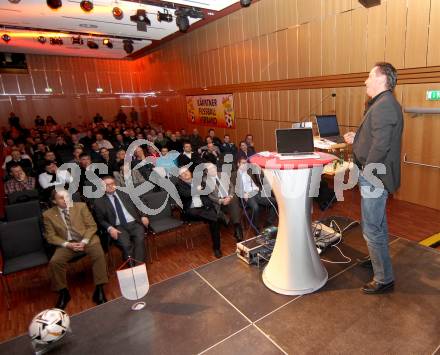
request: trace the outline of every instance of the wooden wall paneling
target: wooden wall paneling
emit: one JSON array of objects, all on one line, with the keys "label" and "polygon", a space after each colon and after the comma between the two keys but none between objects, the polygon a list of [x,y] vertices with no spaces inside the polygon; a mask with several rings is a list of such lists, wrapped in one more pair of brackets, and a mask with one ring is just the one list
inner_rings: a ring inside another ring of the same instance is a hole
[{"label": "wooden wall paneling", "polygon": [[[263,137],[263,144],[262,149],[265,150],[272,151],[276,151],[275,134],[275,130],[280,127],[279,126],[279,122],[275,121],[262,121]],[[257,146],[257,150],[259,148],[258,144]]]},{"label": "wooden wall paneling", "polygon": [[256,92],[249,92],[245,94],[247,95],[246,96],[247,114],[246,118],[253,119],[255,119],[256,115],[256,100],[257,102]]},{"label": "wooden wall paneling", "polygon": [[8,123],[7,124],[7,119],[9,116],[10,112],[13,112],[19,115],[19,113],[14,111],[15,107],[12,104],[11,97],[4,97],[0,96],[0,117],[2,117],[2,119],[0,122],[0,127],[6,127]]},{"label": "wooden wall paneling", "polygon": [[404,68],[405,48],[406,25],[407,13],[406,0],[388,0],[386,6],[387,7],[386,14],[386,33],[385,60],[393,64],[397,69]]},{"label": "wooden wall paneling", "polygon": [[2,81],[5,92],[11,94],[20,94],[20,91],[18,83],[17,74],[2,74]]},{"label": "wooden wall paneling", "polygon": [[299,113],[298,120],[301,121],[305,120],[309,118],[310,110],[311,110],[310,101],[310,90],[308,89],[300,89],[302,90],[298,90],[298,111]]},{"label": "wooden wall paneling", "polygon": [[220,71],[220,53],[219,55],[220,50],[218,49],[214,49],[212,55],[212,63],[214,71],[214,81],[215,85],[220,85],[222,84],[221,77],[222,79],[222,74]]},{"label": "wooden wall paneling", "polygon": [[427,60],[426,54],[427,54],[429,19],[429,12],[431,1],[429,0],[407,0],[408,11],[407,16],[406,41],[405,62],[405,68],[426,66]]},{"label": "wooden wall paneling", "polygon": [[372,67],[376,62],[380,61],[384,61],[385,55],[385,44],[386,22],[386,9],[387,3],[383,1],[380,5],[372,7],[368,9],[368,22],[367,45],[367,68]]},{"label": "wooden wall paneling", "polygon": [[222,48],[221,53],[222,66],[223,74],[223,83],[230,84],[232,83],[232,74],[230,65],[230,61],[228,65],[228,57],[229,59],[230,60],[230,55],[229,46],[227,46]]},{"label": "wooden wall paneling", "polygon": [[289,90],[288,93],[288,113],[289,121],[293,122],[298,121],[299,121],[299,91],[297,90]]},{"label": "wooden wall paneling", "polygon": [[264,140],[264,135],[265,133],[263,127],[263,122],[265,121],[259,120],[249,120],[248,125],[249,123],[249,126],[248,131],[244,134],[240,134],[238,137],[239,141],[244,140],[246,134],[252,134],[254,139],[254,142],[257,150],[263,150],[265,149]]},{"label": "wooden wall paneling", "polygon": [[227,17],[228,21],[229,31],[229,43],[233,43],[242,42],[244,39],[243,31],[242,26],[242,11],[238,11],[231,14],[231,15]]},{"label": "wooden wall paneling", "polygon": [[287,72],[288,78],[299,78],[299,43],[298,39],[299,27],[293,27],[288,29],[286,34],[287,36],[287,62],[288,68]]},{"label": "wooden wall paneling", "polygon": [[[34,70],[30,71],[30,75],[31,73],[34,89],[36,94],[45,94],[45,88],[47,88],[47,84],[45,72],[40,70]],[[4,84],[4,79],[3,81],[3,86]]]},{"label": "wooden wall paneling", "polygon": [[270,63],[269,52],[268,35],[263,35],[259,37],[259,53],[260,71],[259,75],[260,81],[268,81],[270,80],[269,69]]},{"label": "wooden wall paneling", "polygon": [[250,6],[246,8],[243,8],[239,11],[242,13],[243,25],[243,29],[244,39],[252,39],[257,36],[258,36],[258,25],[259,27],[258,11],[257,6]]},{"label": "wooden wall paneling", "polygon": [[242,53],[243,54],[241,64],[241,68],[244,69],[243,74],[244,76],[242,82],[253,82],[254,80],[254,54],[257,55],[258,53],[258,49],[256,52],[253,48],[253,42],[250,40],[246,40],[248,41],[243,42],[243,46]]},{"label": "wooden wall paneling", "polygon": [[322,89],[314,89],[310,90],[310,104],[309,117],[305,120],[314,121],[314,117],[315,115],[319,115],[323,113],[322,108],[322,102],[321,102],[323,97],[322,94]]},{"label": "wooden wall paneling", "polygon": [[237,134],[237,143],[238,145],[239,141],[244,140],[244,139],[246,135],[249,131],[249,120],[246,118],[240,118],[236,120]]},{"label": "wooden wall paneling", "polygon": [[336,88],[336,91],[335,89],[337,95],[335,99],[335,109],[337,117],[339,122],[345,122],[347,121],[347,117],[350,117],[349,114],[348,110],[350,102],[350,89],[348,88]]},{"label": "wooden wall paneling", "polygon": [[21,75],[17,75],[17,80],[19,88],[20,93],[23,94],[34,94],[34,88],[32,82],[31,75],[29,74],[19,74]]},{"label": "wooden wall paneling", "polygon": [[[95,93],[96,95],[96,89],[98,86],[97,78],[95,72],[83,72],[86,84],[86,93],[94,95]],[[124,78],[126,77],[126,73],[122,73],[121,77],[122,76]],[[48,74],[48,82],[49,80],[50,76]]]},{"label": "wooden wall paneling", "polygon": [[363,117],[363,113],[365,108],[365,104],[367,100],[365,88],[361,87],[354,87],[349,89],[349,101],[348,114],[346,118],[340,122],[344,122],[343,125],[350,126],[358,126],[361,124]]},{"label": "wooden wall paneling", "polygon": [[287,90],[283,90],[278,92],[279,97],[278,95],[279,118],[278,118],[280,122],[283,121],[289,121],[289,93]]},{"label": "wooden wall paneling", "polygon": [[[112,91],[113,94],[122,92],[122,86],[119,73],[115,72],[110,72],[109,75]],[[78,89],[77,80],[79,79],[75,76],[74,78],[75,82],[75,86],[77,94],[78,93],[84,93],[83,89],[82,91],[80,85]]]},{"label": "wooden wall paneling", "polygon": [[[229,32],[229,28],[228,17],[224,17],[216,21],[217,26],[216,27],[217,30],[218,48],[221,48],[228,45],[230,43]],[[192,32],[195,33],[199,31],[197,31]]]},{"label": "wooden wall paneling", "polygon": [[298,63],[299,77],[306,77],[310,76],[310,45],[311,47],[310,38],[310,23],[306,23],[299,26],[298,39]]},{"label": "wooden wall paneling", "polygon": [[252,61],[251,59],[252,67],[252,80],[253,82],[257,81],[261,81],[261,67],[260,46],[260,39],[259,37],[255,37],[250,41],[251,43],[251,55]]},{"label": "wooden wall paneling", "polygon": [[323,6],[322,11],[324,17],[327,16],[331,16],[338,13],[348,11],[352,8],[351,5],[351,0],[327,0],[323,2]]},{"label": "wooden wall paneling", "polygon": [[236,48],[235,44],[225,47],[225,62],[227,73],[227,82],[228,84],[232,84],[237,83],[237,68],[235,64],[236,64],[234,59],[236,58],[235,49]]},{"label": "wooden wall paneling", "polygon": [[438,34],[440,30],[440,1],[431,1],[431,6],[429,28],[428,50],[427,61],[427,66],[433,66],[440,65],[440,42],[438,39]]},{"label": "wooden wall paneling", "polygon": [[268,53],[267,64],[268,80],[279,80],[279,72],[278,68],[279,64],[278,51],[278,45],[277,40],[278,32],[271,32],[267,37],[267,47]]},{"label": "wooden wall paneling", "polygon": [[336,49],[335,45],[336,39],[336,18],[333,14],[323,19],[322,28],[322,75],[330,75],[335,74],[336,70]]},{"label": "wooden wall paneling", "polygon": [[335,88],[323,88],[322,91],[322,101],[323,99],[322,106],[322,113],[325,114],[333,114],[335,113],[335,109],[336,97],[331,97],[332,93],[336,93],[336,92]]},{"label": "wooden wall paneling", "polygon": [[310,23],[310,76],[322,76],[322,25],[321,21],[316,20]]},{"label": "wooden wall paneling", "polygon": [[280,121],[280,106],[279,91],[270,91],[269,94],[269,98],[271,114],[270,115],[271,120],[278,121]]},{"label": "wooden wall paneling", "polygon": [[252,5],[257,7],[258,16],[259,20],[259,35],[269,34],[277,30],[277,1],[260,1]]},{"label": "wooden wall paneling", "polygon": [[349,72],[350,68],[350,48],[354,44],[351,38],[351,12],[336,14],[336,74]]},{"label": "wooden wall paneling", "polygon": [[271,109],[270,100],[270,96],[269,92],[258,91],[260,92],[254,92],[254,99],[255,111],[254,116],[249,118],[263,120],[267,119],[270,120]]},{"label": "wooden wall paneling", "polygon": [[[351,34],[349,37],[350,45],[349,43],[350,72],[357,73],[367,71],[367,31],[368,11],[362,6],[350,12],[343,14],[348,17],[351,13]],[[342,67],[336,72],[339,73],[344,72]],[[339,62],[340,57],[337,51],[337,57]]]},{"label": "wooden wall paneling", "polygon": [[317,19],[321,17],[321,6],[324,1],[318,0],[310,0],[306,1],[302,0],[298,0],[297,3],[298,19],[298,23],[301,25],[312,21]]},{"label": "wooden wall paneling", "polygon": [[287,38],[287,30],[282,30],[276,33],[276,37],[277,47],[276,46],[277,53],[276,55],[278,67],[278,79],[282,80],[288,78],[288,61]]},{"label": "wooden wall paneling", "polygon": [[277,30],[281,30],[286,29],[291,26],[298,25],[297,19],[296,4],[297,0],[277,0],[276,12],[277,22]]}]

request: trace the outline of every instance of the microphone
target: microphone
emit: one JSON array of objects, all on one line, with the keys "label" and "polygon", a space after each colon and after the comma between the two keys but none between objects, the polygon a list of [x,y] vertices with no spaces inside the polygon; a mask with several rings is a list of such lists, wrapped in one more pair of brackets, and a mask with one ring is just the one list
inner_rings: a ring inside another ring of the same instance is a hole
[{"label": "microphone", "polygon": [[[305,127],[303,122],[306,118],[310,117],[319,106],[325,101],[329,98],[332,97],[336,97],[336,93],[334,92],[324,97],[318,104],[314,106],[310,112],[305,116],[304,116],[299,120],[300,126],[300,127],[304,128]],[[302,122],[303,124],[301,124]]]}]

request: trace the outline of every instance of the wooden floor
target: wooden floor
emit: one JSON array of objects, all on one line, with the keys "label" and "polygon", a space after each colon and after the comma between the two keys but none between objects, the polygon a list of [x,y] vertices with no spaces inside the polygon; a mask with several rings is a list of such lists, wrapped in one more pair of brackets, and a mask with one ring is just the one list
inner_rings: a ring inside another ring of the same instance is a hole
[{"label": "wooden floor", "polygon": [[[53,307],[56,301],[57,295],[50,291],[50,283],[47,274],[47,266],[24,272],[9,278],[9,283],[12,289],[12,308],[8,311],[3,297],[0,298],[0,342],[26,332],[28,324],[34,315],[44,309]],[[212,252],[208,229],[205,225],[193,226],[194,249],[187,249],[184,242],[176,240],[174,234],[164,235],[159,246],[159,260],[148,265],[149,278],[151,283],[156,283],[215,260]],[[431,209],[400,201],[390,199],[388,206],[388,217],[390,233],[394,235],[415,241],[420,241],[440,231],[440,211]],[[72,265],[68,273],[69,288],[73,298],[65,311],[72,315],[88,309],[94,306],[91,300],[93,289],[93,282],[88,260],[84,259]],[[314,205],[313,219],[320,219],[330,216],[343,216],[358,220],[360,216],[359,193],[356,189],[345,193],[345,202],[338,202],[329,210],[322,212]],[[230,230],[222,229],[222,249],[225,256],[235,251],[235,241]],[[106,295],[109,300],[120,297],[118,286],[114,270],[112,270],[110,281],[106,288]],[[112,253],[117,266],[121,260],[120,253],[113,248]]]}]

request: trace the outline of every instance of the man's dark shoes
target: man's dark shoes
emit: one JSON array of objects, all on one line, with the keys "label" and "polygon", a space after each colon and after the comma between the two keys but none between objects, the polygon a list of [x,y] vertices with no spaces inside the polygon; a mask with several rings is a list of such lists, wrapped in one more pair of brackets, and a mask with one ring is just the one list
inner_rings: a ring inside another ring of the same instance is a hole
[{"label": "man's dark shoes", "polygon": [[215,257],[217,258],[221,258],[223,256],[221,250],[219,249],[215,249],[214,252]]},{"label": "man's dark shoes", "polygon": [[373,270],[373,268],[372,264],[371,259],[361,260],[358,259],[359,264],[358,265],[364,268],[368,269]]},{"label": "man's dark shoes", "polygon": [[235,230],[234,235],[238,243],[239,242],[243,241],[243,233],[241,225],[237,224],[236,226],[235,224]]},{"label": "man's dark shoes", "polygon": [[67,288],[65,288],[59,291],[59,295],[55,308],[61,309],[65,309],[68,303],[71,299],[70,293],[69,292]]},{"label": "man's dark shoes", "polygon": [[105,303],[107,300],[104,293],[103,286],[104,285],[97,285],[93,294],[92,300],[98,305]]},{"label": "man's dark shoes", "polygon": [[373,280],[363,286],[361,290],[366,294],[380,294],[389,291],[393,290],[394,286],[394,281],[385,284],[377,283],[377,282]]}]

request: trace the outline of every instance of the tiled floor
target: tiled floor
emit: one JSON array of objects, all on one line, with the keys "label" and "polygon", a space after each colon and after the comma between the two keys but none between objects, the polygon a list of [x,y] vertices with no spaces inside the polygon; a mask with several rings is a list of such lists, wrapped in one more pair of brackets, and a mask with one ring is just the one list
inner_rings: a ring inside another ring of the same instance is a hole
[{"label": "tiled floor", "polygon": [[[72,331],[53,353],[66,354],[198,354],[283,354],[433,354],[439,350],[440,340],[440,252],[402,239],[393,239],[390,246],[396,274],[395,292],[378,296],[362,295],[358,288],[371,278],[369,271],[356,265],[356,259],[367,255],[359,230],[355,228],[347,234],[340,246],[343,253],[353,260],[347,264],[326,264],[330,279],[324,288],[313,294],[302,296],[283,296],[272,292],[263,285],[260,270],[241,261],[233,255],[152,286],[145,299],[147,306],[144,310],[136,312],[130,310],[131,302],[119,299],[72,317]],[[0,354],[31,354],[28,336],[22,336],[0,345]],[[342,259],[337,250],[333,249],[321,254],[324,259],[335,261]]]}]

